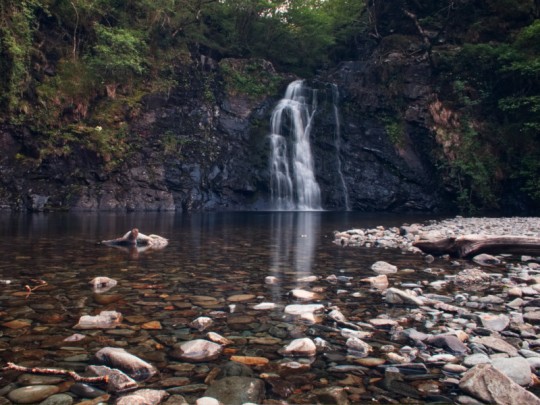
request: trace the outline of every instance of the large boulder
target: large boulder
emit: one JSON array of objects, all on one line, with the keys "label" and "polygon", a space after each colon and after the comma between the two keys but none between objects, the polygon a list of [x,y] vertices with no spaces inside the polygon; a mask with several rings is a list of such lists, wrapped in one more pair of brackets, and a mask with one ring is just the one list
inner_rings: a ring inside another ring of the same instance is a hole
[{"label": "large boulder", "polygon": [[460,381],[459,386],[462,390],[476,398],[487,403],[503,405],[540,405],[540,399],[536,396],[513,381],[490,364],[480,364],[467,371]]}]

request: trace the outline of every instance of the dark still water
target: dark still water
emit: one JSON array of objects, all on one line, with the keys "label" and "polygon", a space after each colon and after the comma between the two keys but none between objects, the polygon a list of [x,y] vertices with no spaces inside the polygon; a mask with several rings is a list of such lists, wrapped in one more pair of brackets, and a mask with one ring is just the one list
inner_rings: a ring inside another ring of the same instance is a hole
[{"label": "dark still water", "polygon": [[[95,363],[91,355],[105,346],[121,347],[155,365],[160,377],[140,386],[166,389],[184,395],[190,402],[203,395],[208,374],[213,367],[221,367],[232,355],[264,357],[270,361],[266,366],[254,366],[255,374],[264,373],[286,378],[279,365],[289,360],[279,351],[294,338],[322,337],[333,347],[333,355],[298,361],[311,364],[296,374],[297,381],[289,379],[290,391],[283,392],[267,385],[266,398],[309,403],[312,390],[333,386],[354,371],[331,371],[332,367],[358,364],[347,353],[344,339],[332,323],[328,329],[316,329],[308,322],[285,314],[283,308],[292,303],[315,303],[337,308],[352,322],[365,322],[380,315],[398,317],[407,309],[386,307],[380,292],[359,281],[362,277],[375,276],[370,266],[379,259],[415,271],[393,276],[391,285],[437,279],[435,275],[422,272],[426,265],[418,255],[376,248],[343,248],[333,244],[333,231],[384,225],[388,227],[427,219],[398,216],[325,212],[176,214],[172,213],[0,215],[2,238],[0,272],[0,366],[6,361],[29,366],[60,367],[83,372],[87,365]],[[234,341],[217,359],[188,367],[171,354],[178,343],[205,337],[210,330]],[[160,251],[129,251],[102,245],[98,241],[119,237],[134,227],[146,234],[157,234],[169,239],[169,245]],[[104,310],[119,311],[123,317],[122,323],[114,329],[74,330],[81,315],[95,315]],[[99,276],[110,277],[119,283],[104,294],[94,293],[89,282]],[[188,325],[199,316],[211,317],[214,324],[203,332]],[[358,400],[365,400],[376,394],[360,390],[360,379],[348,393]],[[303,302],[290,295],[292,289],[303,289],[318,295]],[[387,343],[387,337],[370,341],[374,349],[370,356],[382,357],[379,347]],[[4,372],[0,385],[10,384],[18,376],[12,372]],[[254,306],[262,302],[277,304],[272,310],[254,310]],[[63,341],[76,332],[86,336],[78,342]],[[163,384],[167,377],[185,377],[182,383]],[[277,283],[264,283],[267,276],[276,276]],[[333,274],[340,279],[332,283],[325,279]],[[374,369],[374,378],[385,374]]]}]

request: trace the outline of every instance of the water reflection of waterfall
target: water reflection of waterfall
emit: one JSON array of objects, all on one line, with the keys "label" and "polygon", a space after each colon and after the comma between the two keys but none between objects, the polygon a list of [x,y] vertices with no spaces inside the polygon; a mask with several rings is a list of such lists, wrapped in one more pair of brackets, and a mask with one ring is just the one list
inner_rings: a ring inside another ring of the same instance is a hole
[{"label": "water reflection of waterfall", "polygon": [[[278,280],[282,280],[287,276],[293,275],[295,280],[310,276],[312,273],[316,244],[320,229],[320,213],[312,212],[298,212],[294,213],[279,213],[273,214],[271,227],[272,231],[271,242],[272,255],[270,268],[271,270],[271,275],[275,276]],[[281,291],[282,281],[272,285],[272,296],[273,302],[278,303],[283,300],[283,292]]]},{"label": "water reflection of waterfall", "polygon": [[[279,210],[321,210],[320,188],[315,178],[313,161],[310,142],[311,125],[317,102],[316,92],[306,88],[300,79],[289,84],[284,97],[279,102],[273,111],[271,119],[271,132],[270,136],[271,148],[270,168],[271,174],[271,195],[273,208]],[[307,102],[311,93],[311,105]]]},{"label": "water reflection of waterfall", "polygon": [[338,105],[339,105],[339,91],[337,85],[332,84],[333,107],[335,122],[335,136],[334,140],[335,144],[337,160],[337,169],[341,184],[343,192],[345,209],[349,212],[351,210],[350,205],[348,189],[345,181],[342,169],[341,155],[341,123]]}]

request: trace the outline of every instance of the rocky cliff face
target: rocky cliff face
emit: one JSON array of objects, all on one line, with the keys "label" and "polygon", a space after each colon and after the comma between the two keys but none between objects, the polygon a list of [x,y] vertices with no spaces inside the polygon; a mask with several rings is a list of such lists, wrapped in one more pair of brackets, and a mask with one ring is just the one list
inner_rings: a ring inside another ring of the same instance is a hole
[{"label": "rocky cliff face", "polygon": [[[143,98],[137,113],[129,115],[129,148],[122,161],[111,167],[106,158],[83,148],[72,148],[64,155],[46,155],[41,152],[33,134],[26,128],[6,126],[0,128],[0,186],[0,208],[20,210],[218,210],[267,208],[269,199],[268,136],[270,114],[290,78],[277,75],[269,64],[260,65],[277,84],[275,94],[250,94],[232,89],[224,84],[223,68],[211,62],[183,74],[188,81],[168,94],[152,94]],[[443,206],[431,155],[430,117],[429,106],[435,96],[430,84],[430,66],[426,59],[405,57],[402,53],[372,51],[367,59],[342,63],[336,70],[322,74],[309,84],[318,91],[319,103],[312,136],[316,175],[320,185],[325,209],[345,209],[347,204],[354,210],[436,210]],[[237,61],[232,66],[238,68],[245,62]]]},{"label": "rocky cliff face", "polygon": [[[345,200],[344,193],[348,193],[350,207],[355,210],[385,210],[392,211],[415,210],[430,211],[449,208],[443,204],[444,190],[439,186],[433,151],[436,146],[431,135],[433,121],[429,107],[436,97],[432,84],[431,67],[426,57],[410,58],[390,46],[391,52],[384,44],[367,53],[369,57],[361,60],[345,62],[325,77],[325,81],[337,85],[339,92],[340,141],[338,145],[341,164],[326,151],[334,149],[337,157],[335,120],[327,105],[314,134],[321,180],[323,187],[326,207],[343,208]],[[339,163],[346,188],[336,176]],[[409,46],[422,45],[408,37]]]}]

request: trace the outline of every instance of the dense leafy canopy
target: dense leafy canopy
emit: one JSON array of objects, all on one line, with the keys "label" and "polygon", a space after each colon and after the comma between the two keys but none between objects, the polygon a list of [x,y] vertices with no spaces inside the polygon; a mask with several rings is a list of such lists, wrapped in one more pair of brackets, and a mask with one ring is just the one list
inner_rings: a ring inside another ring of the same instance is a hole
[{"label": "dense leafy canopy", "polygon": [[[536,0],[212,0],[1,0],[0,8],[0,122],[24,125],[44,137],[54,153],[67,153],[69,142],[84,142],[104,155],[123,158],[126,131],[125,106],[134,107],[144,94],[183,86],[180,72],[210,58],[221,64],[225,84],[258,96],[265,89],[275,89],[270,77],[254,84],[249,69],[257,71],[261,60],[270,61],[277,70],[308,76],[348,59],[358,59],[378,45],[380,53],[404,52],[412,60],[425,51],[433,69],[432,85],[439,90],[437,97],[459,117],[458,142],[454,142],[449,156],[440,156],[440,165],[446,182],[456,190],[462,207],[498,207],[500,186],[510,181],[540,203],[540,3]],[[238,72],[230,68],[226,58],[251,58],[254,62]],[[401,118],[386,122],[380,118],[390,134],[399,135]],[[411,47],[412,37],[421,38],[422,48]],[[395,114],[405,113],[396,98]]]}]

